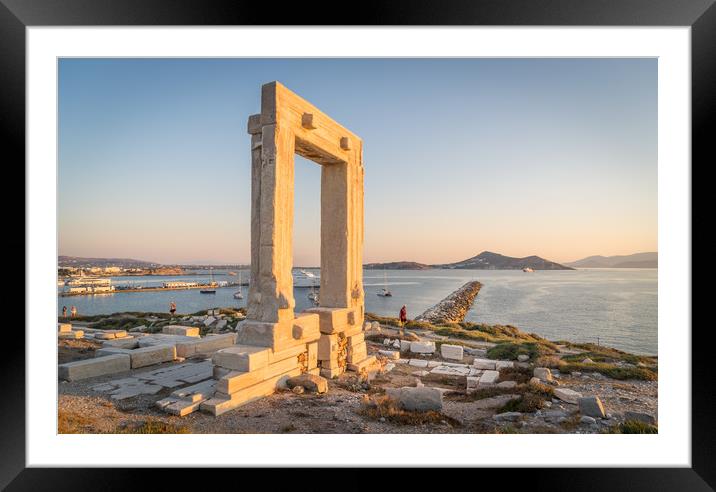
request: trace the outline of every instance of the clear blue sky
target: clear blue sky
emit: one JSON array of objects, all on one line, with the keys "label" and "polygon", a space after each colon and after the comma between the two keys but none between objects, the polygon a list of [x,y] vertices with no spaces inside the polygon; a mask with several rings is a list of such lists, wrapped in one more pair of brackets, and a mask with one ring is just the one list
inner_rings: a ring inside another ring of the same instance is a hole
[{"label": "clear blue sky", "polygon": [[[164,262],[249,262],[250,170],[246,117],[260,111],[260,85],[277,79],[363,138],[365,167],[365,261],[414,260],[424,262],[453,262],[489,250],[517,257],[535,254],[560,262],[595,254],[613,255],[657,250],[657,59],[61,59],[59,66],[59,147],[58,222],[60,255],[129,257]],[[295,264],[318,265],[320,172],[317,164],[296,158]]]}]

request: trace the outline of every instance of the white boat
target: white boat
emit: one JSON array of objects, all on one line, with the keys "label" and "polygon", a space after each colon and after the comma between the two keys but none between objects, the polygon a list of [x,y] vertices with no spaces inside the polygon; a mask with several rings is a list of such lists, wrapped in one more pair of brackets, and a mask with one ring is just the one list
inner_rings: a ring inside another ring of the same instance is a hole
[{"label": "white boat", "polygon": [[319,296],[315,289],[312,285],[310,293],[308,295],[308,299],[312,301],[315,306],[319,306]]},{"label": "white boat", "polygon": [[381,290],[377,292],[377,295],[383,297],[392,297],[392,292],[388,289],[387,288],[387,274],[384,270],[384,286]]},{"label": "white boat", "polygon": [[524,269],[523,267],[523,272],[528,273],[533,273],[534,271],[533,269],[529,267],[525,267]]},{"label": "white boat", "polygon": [[293,274],[293,283],[294,287],[307,288],[320,288],[320,276],[308,271],[302,269],[297,272]]},{"label": "white boat", "polygon": [[234,293],[233,297],[236,299],[243,299],[243,296],[241,288],[241,276],[239,271],[239,278],[238,282],[239,286],[239,290],[238,291]]}]

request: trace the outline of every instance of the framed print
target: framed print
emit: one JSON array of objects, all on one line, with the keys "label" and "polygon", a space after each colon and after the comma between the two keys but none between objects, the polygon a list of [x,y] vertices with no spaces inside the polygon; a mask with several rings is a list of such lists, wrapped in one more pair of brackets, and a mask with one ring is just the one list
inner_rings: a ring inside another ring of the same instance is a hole
[{"label": "framed print", "polygon": [[502,467],[521,468],[514,478],[527,486],[539,478],[558,488],[708,489],[716,482],[709,459],[714,443],[710,412],[712,394],[704,329],[692,328],[692,164],[711,158],[707,129],[714,113],[716,9],[712,1],[542,2],[474,2],[365,4],[346,17],[327,6],[281,8],[236,2],[0,2],[3,117],[2,136],[9,162],[24,161],[25,216],[26,260],[25,336],[10,322],[4,375],[2,484],[12,490],[31,488],[127,488],[134,480],[126,467],[478,467],[497,475]]}]

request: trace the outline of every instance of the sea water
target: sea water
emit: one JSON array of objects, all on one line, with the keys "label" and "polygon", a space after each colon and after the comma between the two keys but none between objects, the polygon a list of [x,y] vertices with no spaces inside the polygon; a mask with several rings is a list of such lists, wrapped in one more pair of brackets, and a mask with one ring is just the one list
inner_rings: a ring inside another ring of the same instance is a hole
[{"label": "sea water", "polygon": [[[379,270],[364,270],[364,283],[366,312],[397,317],[401,307],[405,304],[409,318],[414,318],[468,281],[479,280],[483,285],[465,321],[513,325],[524,331],[535,333],[549,339],[597,343],[640,354],[657,354],[657,269],[592,269],[561,271],[537,271],[528,274],[518,270],[452,270],[432,269],[416,271],[387,271],[387,286],[393,297],[381,297],[376,294],[384,285],[384,273]],[[58,308],[76,306],[79,314],[88,315],[130,311],[153,312],[168,312],[170,301],[176,302],[178,313],[191,313],[214,307],[245,307],[249,289],[245,285],[242,290],[245,299],[234,299],[233,295],[240,287],[216,288],[216,294],[201,294],[198,289],[146,292],[118,292],[106,295],[58,297]],[[157,286],[168,280],[183,280],[205,283],[210,280],[209,272],[199,272],[195,275],[166,276],[112,277],[112,285]],[[295,288],[294,293],[297,312],[313,305],[308,298],[310,288]],[[214,280],[236,282],[239,276],[229,276],[227,271],[213,271]],[[249,279],[249,272],[245,270],[241,272],[243,282]]]}]

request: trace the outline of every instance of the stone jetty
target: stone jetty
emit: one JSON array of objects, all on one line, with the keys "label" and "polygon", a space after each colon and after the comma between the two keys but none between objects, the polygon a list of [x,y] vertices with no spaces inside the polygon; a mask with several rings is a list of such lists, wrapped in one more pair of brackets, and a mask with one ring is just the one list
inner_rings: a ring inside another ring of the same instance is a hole
[{"label": "stone jetty", "polygon": [[482,285],[479,281],[472,281],[467,283],[416,318],[416,321],[423,321],[433,323],[442,323],[461,322],[470,308]]}]

